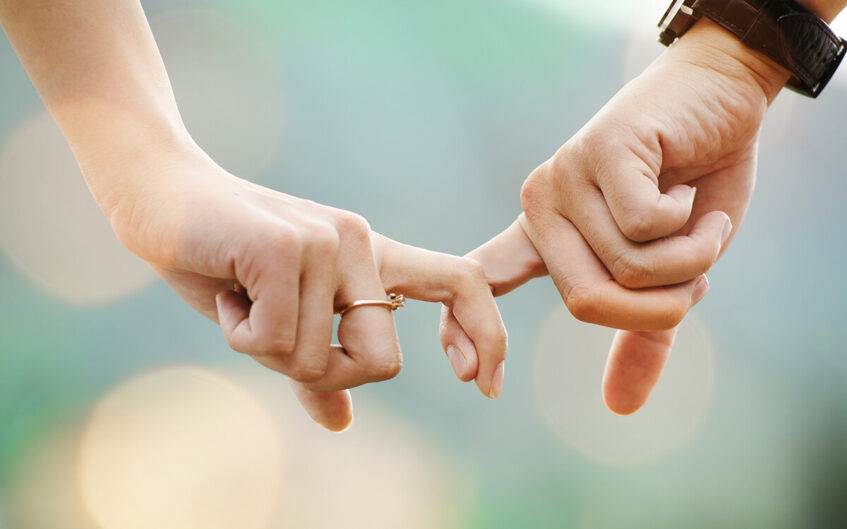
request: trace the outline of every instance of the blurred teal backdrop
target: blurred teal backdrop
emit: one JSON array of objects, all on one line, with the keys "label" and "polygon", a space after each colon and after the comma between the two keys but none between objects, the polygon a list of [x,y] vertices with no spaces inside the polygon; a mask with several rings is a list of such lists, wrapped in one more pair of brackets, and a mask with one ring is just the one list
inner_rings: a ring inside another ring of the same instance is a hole
[{"label": "blurred teal backdrop", "polygon": [[[229,350],[218,329],[184,304],[141,263],[119,246],[87,191],[66,145],[48,116],[8,43],[0,42],[0,463],[0,528],[16,529],[223,527],[260,528],[745,528],[844,527],[847,522],[847,376],[845,311],[847,240],[846,67],[817,102],[783,92],[767,117],[761,145],[759,179],[753,205],[732,248],[711,274],[711,294],[690,314],[663,380],[645,409],[631,417],[615,417],[602,406],[599,380],[612,331],[578,324],[568,315],[549,279],[536,281],[499,301],[511,338],[503,395],[491,402],[455,380],[437,341],[438,307],[415,302],[396,315],[405,357],[404,372],[393,381],[354,390],[356,424],[342,436],[323,432],[300,412],[284,378]],[[377,231],[411,244],[461,255],[495,234],[520,213],[518,194],[523,178],[573,134],[628,80],[660,53],[654,27],[665,6],[663,1],[471,0],[454,1],[302,0],[152,0],[144,2],[187,125],[202,146],[227,169],[271,188],[362,213]]]}]

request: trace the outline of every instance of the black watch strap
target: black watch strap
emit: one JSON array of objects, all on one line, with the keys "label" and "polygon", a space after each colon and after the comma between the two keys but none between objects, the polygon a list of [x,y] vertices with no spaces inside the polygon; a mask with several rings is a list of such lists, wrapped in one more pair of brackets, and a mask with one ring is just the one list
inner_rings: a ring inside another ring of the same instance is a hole
[{"label": "black watch strap", "polygon": [[[790,71],[793,77],[786,86],[811,97],[817,97],[829,81],[847,52],[847,42],[834,34],[824,21],[814,15],[792,0],[684,0],[685,12],[690,13],[689,22],[677,22],[677,29],[687,30],[697,18],[705,16],[736,36],[748,47],[764,54]],[[662,40],[667,40],[670,35],[663,35]]]}]

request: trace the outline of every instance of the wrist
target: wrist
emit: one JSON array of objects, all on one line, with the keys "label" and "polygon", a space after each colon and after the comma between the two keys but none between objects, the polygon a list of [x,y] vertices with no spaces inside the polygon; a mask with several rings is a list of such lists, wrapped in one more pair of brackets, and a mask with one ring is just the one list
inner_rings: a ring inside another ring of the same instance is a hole
[{"label": "wrist", "polygon": [[156,195],[155,190],[180,175],[192,174],[195,167],[216,167],[214,163],[187,133],[181,134],[176,131],[148,131],[140,131],[132,138],[121,135],[112,139],[107,145],[98,145],[90,149],[82,148],[76,155],[85,180],[97,204],[113,225],[124,222],[132,216],[137,202],[145,195]]},{"label": "wrist", "polygon": [[668,51],[668,55],[679,57],[684,61],[708,68],[746,87],[759,89],[769,104],[776,96],[791,76],[790,72],[765,55],[747,47],[735,36],[707,18],[702,18]]},{"label": "wrist", "polygon": [[164,116],[144,115],[140,112],[114,108],[79,109],[70,118],[63,112],[60,116],[53,112],[69,143],[86,178],[93,173],[104,174],[116,165],[129,160],[141,160],[150,155],[163,152],[178,152],[190,148],[195,143],[177,115],[176,120]]}]

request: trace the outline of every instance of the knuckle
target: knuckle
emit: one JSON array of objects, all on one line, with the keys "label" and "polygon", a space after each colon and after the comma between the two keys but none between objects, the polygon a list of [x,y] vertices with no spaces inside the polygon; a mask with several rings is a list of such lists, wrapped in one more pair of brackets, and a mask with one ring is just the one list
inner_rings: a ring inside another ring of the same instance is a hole
[{"label": "knuckle", "polygon": [[323,378],[326,373],[325,366],[320,366],[313,363],[299,363],[292,366],[287,374],[293,380],[303,383],[313,383],[318,381]]},{"label": "knuckle", "polygon": [[318,251],[323,254],[335,254],[340,246],[340,238],[337,231],[331,226],[327,224],[320,224],[312,230],[311,239],[312,246]]},{"label": "knuckle", "polygon": [[383,381],[391,379],[397,376],[400,372],[402,368],[402,360],[391,361],[378,364],[374,369],[374,376],[379,381]]},{"label": "knuckle", "polygon": [[610,271],[617,282],[621,285],[628,288],[638,288],[644,286],[651,276],[651,270],[649,266],[631,253],[625,253],[616,258],[612,266]]},{"label": "knuckle", "polygon": [[385,358],[374,362],[369,368],[369,372],[374,381],[383,381],[391,379],[395,377],[401,372],[403,365],[403,358],[398,350],[397,352]]},{"label": "knuckle", "polygon": [[348,237],[358,240],[369,240],[371,231],[370,225],[365,218],[357,214],[350,212],[344,211],[338,214],[337,221],[338,231]]},{"label": "knuckle", "polygon": [[670,329],[680,324],[686,315],[688,310],[688,304],[680,301],[668,305],[664,310],[658,312],[656,315],[655,321],[657,329],[662,330]]},{"label": "knuckle", "polygon": [[238,353],[250,356],[256,352],[253,349],[253,348],[247,346],[243,341],[233,337],[225,334],[225,338],[228,345],[232,350]]},{"label": "knuckle", "polygon": [[479,262],[474,259],[466,257],[460,257],[457,262],[457,266],[454,268],[455,274],[454,280],[458,286],[468,287],[473,286],[477,286],[481,283],[487,284],[487,278],[483,267]]},{"label": "knuckle", "polygon": [[655,225],[654,220],[652,216],[644,213],[634,213],[628,215],[621,223],[620,229],[628,239],[638,242],[642,242],[651,240]]},{"label": "knuckle", "polygon": [[[631,136],[631,128],[627,125],[623,124],[613,119],[604,119],[591,123],[577,134],[571,143],[574,152],[582,159],[591,160],[593,167],[611,167],[605,164],[613,163],[621,155],[625,155],[628,149],[623,139]],[[610,175],[615,173],[606,173]]]},{"label": "knuckle", "polygon": [[532,171],[522,185],[520,193],[521,204],[525,212],[529,215],[545,202],[545,197],[549,197],[548,175],[550,170],[548,161]]},{"label": "knuckle", "polygon": [[287,334],[276,337],[272,340],[268,341],[265,345],[260,348],[259,354],[265,356],[285,357],[291,354],[295,348],[296,340],[296,336]]},{"label": "knuckle", "polygon": [[596,323],[600,310],[597,302],[597,298],[590,289],[583,287],[573,287],[565,298],[565,303],[569,311],[577,320],[588,323]]},{"label": "knuckle", "polygon": [[508,347],[508,334],[506,330],[502,325],[496,331],[492,331],[490,338],[493,344],[497,351],[503,351],[499,356],[505,357],[505,353]]},{"label": "knuckle", "polygon": [[277,255],[282,254],[286,255],[299,256],[303,248],[303,238],[299,231],[293,226],[284,225],[279,227],[273,235],[269,248]]}]

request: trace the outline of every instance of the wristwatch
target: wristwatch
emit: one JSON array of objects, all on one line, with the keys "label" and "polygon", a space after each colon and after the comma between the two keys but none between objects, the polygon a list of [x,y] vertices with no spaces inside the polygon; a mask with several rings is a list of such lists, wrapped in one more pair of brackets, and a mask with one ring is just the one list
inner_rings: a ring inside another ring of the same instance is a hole
[{"label": "wristwatch", "polygon": [[748,47],[764,54],[791,72],[793,76],[787,85],[790,89],[813,98],[818,96],[832,77],[847,52],[847,41],[836,36],[825,22],[792,0],[674,0],[659,24],[661,30],[659,41],[669,47],[702,17],[708,18],[736,36]]}]

